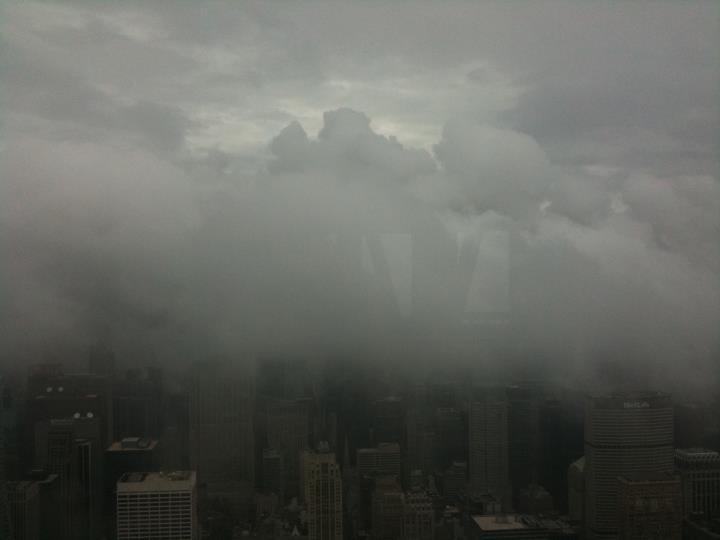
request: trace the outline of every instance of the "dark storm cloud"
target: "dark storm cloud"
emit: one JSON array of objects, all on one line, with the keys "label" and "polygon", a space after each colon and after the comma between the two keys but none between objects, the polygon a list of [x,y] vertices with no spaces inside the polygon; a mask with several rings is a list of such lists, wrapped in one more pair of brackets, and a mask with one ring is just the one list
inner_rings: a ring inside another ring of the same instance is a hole
[{"label": "dark storm cloud", "polygon": [[286,5],[282,11],[264,4],[53,4],[15,3],[4,8],[2,60],[4,136],[0,165],[1,329],[6,361],[34,361],[55,350],[80,351],[102,339],[130,362],[183,362],[218,353],[238,356],[265,350],[363,350],[371,357],[404,362],[487,361],[476,320],[500,312],[510,317],[513,350],[548,373],[583,379],[609,360],[646,370],[649,382],[672,379],[702,387],[715,379],[718,355],[719,191],[716,148],[718,54],[705,44],[717,31],[714,4],[581,5],[558,1],[527,4],[429,4],[418,10],[408,4]]}]

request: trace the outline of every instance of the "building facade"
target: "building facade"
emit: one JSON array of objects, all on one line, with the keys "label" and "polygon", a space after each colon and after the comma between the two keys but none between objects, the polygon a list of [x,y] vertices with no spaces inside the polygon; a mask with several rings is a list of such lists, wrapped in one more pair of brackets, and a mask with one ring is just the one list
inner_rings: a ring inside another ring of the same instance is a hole
[{"label": "building facade", "polygon": [[179,471],[170,473],[127,473],[117,482],[116,517],[117,531],[116,540],[136,540],[141,538],[147,540],[197,540],[198,534],[196,478],[194,471]]},{"label": "building facade", "polygon": [[395,443],[380,443],[374,448],[363,448],[357,450],[356,458],[356,462],[359,474],[364,477],[385,476],[390,476],[397,477],[400,481],[402,470],[401,448],[399,444]]},{"label": "building facade", "polygon": [[7,483],[6,487],[8,510],[12,527],[14,540],[39,540],[40,536],[39,522],[40,514],[38,485],[34,482],[30,481],[15,481]]},{"label": "building facade", "polygon": [[433,540],[435,529],[434,511],[432,499],[428,496],[427,492],[421,489],[414,489],[405,493],[404,501],[403,520],[403,540]]},{"label": "building facade", "polygon": [[510,485],[508,459],[508,403],[502,396],[485,394],[477,396],[471,400],[469,407],[469,420],[468,424],[469,444],[468,450],[469,458],[469,488],[472,493],[481,494],[491,494],[502,502],[503,506],[508,506],[510,497]]},{"label": "building facade", "polygon": [[190,467],[197,472],[198,482],[206,485],[208,495],[229,500],[233,505],[241,505],[250,500],[255,484],[254,389],[251,374],[238,371],[231,366],[219,362],[194,365],[190,394]]},{"label": "building facade", "polygon": [[697,448],[690,449],[678,449],[675,453],[675,462],[676,470],[680,475],[683,500],[683,515],[686,517],[692,514],[700,514],[708,518],[715,518],[720,517],[720,452]]},{"label": "building facade", "polygon": [[643,476],[630,479],[622,476],[618,481],[618,524],[620,540],[682,540],[682,509],[680,485],[680,479],[668,473],[659,475]]},{"label": "building facade", "polygon": [[303,452],[303,458],[302,469],[304,480],[305,501],[307,506],[308,528],[308,540],[343,540],[343,520],[342,481],[340,468],[336,462],[335,455],[329,451],[327,444],[321,444],[317,452]]},{"label": "building facade", "polygon": [[672,472],[674,451],[673,444],[673,406],[669,395],[655,392],[627,393],[588,398],[586,402],[585,435],[585,477],[586,481],[585,508],[586,539],[618,539],[618,477],[634,478],[639,475],[651,475]]}]

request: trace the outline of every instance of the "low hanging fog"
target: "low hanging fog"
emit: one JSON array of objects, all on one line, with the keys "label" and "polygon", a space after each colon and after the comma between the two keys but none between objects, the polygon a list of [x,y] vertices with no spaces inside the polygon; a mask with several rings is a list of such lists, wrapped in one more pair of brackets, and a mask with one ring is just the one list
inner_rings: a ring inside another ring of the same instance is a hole
[{"label": "low hanging fog", "polygon": [[533,373],[577,379],[632,376],[642,383],[704,390],[719,380],[720,190],[717,153],[720,50],[712,46],[718,31],[718,6],[711,2],[618,5],[573,3],[475,4],[302,5],[156,3],[57,4],[17,2],[2,7],[0,201],[0,334],[3,362],[11,367],[52,359],[76,359],[97,342],[113,350],[121,363],[179,365],[217,355],[241,359],[262,352],[348,355],[406,366],[443,366],[458,362],[527,364]]}]

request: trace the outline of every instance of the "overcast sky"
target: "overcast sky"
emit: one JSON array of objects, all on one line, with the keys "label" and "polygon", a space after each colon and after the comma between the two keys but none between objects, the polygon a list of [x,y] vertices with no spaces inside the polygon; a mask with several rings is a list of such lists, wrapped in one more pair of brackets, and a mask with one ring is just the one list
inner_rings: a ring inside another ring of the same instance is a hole
[{"label": "overcast sky", "polygon": [[407,360],[420,350],[440,361],[485,355],[473,321],[490,313],[505,313],[512,329],[510,341],[526,360],[577,376],[592,376],[606,363],[648,372],[648,384],[677,379],[697,387],[716,379],[719,364],[720,194],[718,152],[720,61],[720,6],[715,2],[555,2],[261,2],[4,2],[1,9],[0,82],[2,149],[0,156],[0,327],[5,363],[37,361],[53,355],[72,356],[100,340],[127,362],[188,361],[210,354],[242,355],[249,351],[333,348]]}]

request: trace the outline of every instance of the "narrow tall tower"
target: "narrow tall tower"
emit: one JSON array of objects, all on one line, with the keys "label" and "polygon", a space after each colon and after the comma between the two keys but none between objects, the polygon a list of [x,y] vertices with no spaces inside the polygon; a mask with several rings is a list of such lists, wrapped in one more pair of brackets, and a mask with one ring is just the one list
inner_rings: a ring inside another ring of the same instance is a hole
[{"label": "narrow tall tower", "polygon": [[307,452],[303,454],[303,468],[305,496],[308,514],[308,540],[343,540],[342,492],[342,483],[340,469],[336,462],[334,454],[330,452],[327,443],[321,443],[317,452]]},{"label": "narrow tall tower", "polygon": [[470,488],[472,492],[480,494],[491,494],[506,507],[510,505],[510,485],[508,465],[508,402],[501,393],[491,392],[482,392],[471,399],[469,409],[469,424],[468,428],[469,442],[469,472]]},{"label": "narrow tall tower", "polygon": [[255,480],[254,405],[254,386],[252,376],[240,368],[217,362],[196,365],[193,371],[190,399],[190,460],[192,469],[196,470],[199,483],[206,484],[209,497],[216,496],[230,501],[234,504],[240,504],[252,495]]},{"label": "narrow tall tower", "polygon": [[[0,424],[0,538],[12,538],[12,524],[10,518],[6,488],[5,459],[5,447],[4,440],[5,438],[4,427]],[[3,381],[0,377],[0,396],[1,398],[4,390]]]}]

